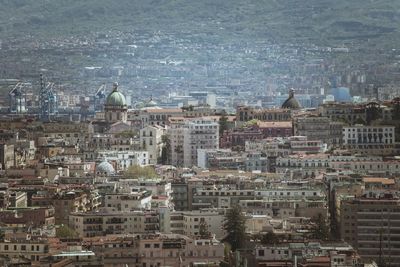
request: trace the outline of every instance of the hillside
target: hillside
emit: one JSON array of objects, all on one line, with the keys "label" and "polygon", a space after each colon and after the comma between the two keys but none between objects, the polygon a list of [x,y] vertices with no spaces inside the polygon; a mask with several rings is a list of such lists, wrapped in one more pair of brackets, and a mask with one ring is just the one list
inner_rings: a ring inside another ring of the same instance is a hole
[{"label": "hillside", "polygon": [[130,30],[156,30],[183,32],[199,32],[226,37],[244,36],[254,38],[273,38],[279,40],[310,40],[317,43],[326,43],[335,41],[373,39],[384,36],[386,42],[396,42],[399,38],[400,16],[400,1],[394,0],[241,0],[122,0],[115,1],[108,0],[0,0],[0,38],[29,34],[45,37],[52,36],[76,34],[83,34],[89,31],[106,31],[111,29]]}]

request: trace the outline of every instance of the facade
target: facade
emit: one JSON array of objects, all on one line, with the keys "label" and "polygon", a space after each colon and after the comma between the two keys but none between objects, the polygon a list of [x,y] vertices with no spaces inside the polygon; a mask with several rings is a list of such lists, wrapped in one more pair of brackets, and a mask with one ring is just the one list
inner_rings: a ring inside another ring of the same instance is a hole
[{"label": "facade", "polygon": [[148,151],[142,150],[144,151],[135,151],[129,150],[131,151],[98,151],[98,158],[101,159],[107,158],[107,162],[108,161],[113,163],[113,165],[117,171],[123,171],[127,170],[130,166],[145,166],[149,164],[150,164],[150,160],[149,156]]},{"label": "facade", "polygon": [[127,234],[150,233],[154,233],[166,229],[166,232],[169,232],[169,216],[165,216],[165,212],[169,212],[167,210],[163,211],[150,210],[114,211],[104,209],[97,212],[73,213],[69,216],[69,226],[77,232],[80,236],[85,237],[103,236],[109,234]]},{"label": "facade", "polygon": [[351,244],[359,253],[362,258],[375,260],[379,264],[380,259],[384,261],[389,266],[400,266],[400,248],[398,244],[400,241],[400,202],[398,198],[390,193],[382,193],[376,195],[372,194],[368,196],[360,197],[354,199],[342,201],[340,216],[340,230],[341,238]]},{"label": "facade", "polygon": [[4,144],[0,144],[0,169],[3,170],[9,169],[15,165],[15,158],[14,145],[9,145],[2,143]]},{"label": "facade", "polygon": [[236,121],[239,127],[248,121],[249,121],[254,119],[262,121],[290,121],[291,119],[291,113],[290,109],[284,109],[286,108],[278,109],[256,109],[251,107],[243,106],[238,106],[236,109]]},{"label": "facade", "polygon": [[356,125],[349,127],[343,127],[343,145],[347,148],[353,150],[351,151],[359,152],[363,154],[367,154],[388,155],[393,154],[393,150],[395,143],[395,126],[368,126]]},{"label": "facade", "polygon": [[201,238],[200,233],[201,223],[206,224],[207,229],[212,237],[213,234],[218,240],[224,237],[226,233],[221,226],[224,221],[225,211],[222,209],[202,209],[204,210],[178,212],[178,211],[171,213],[171,232],[173,233],[182,234],[194,238]]},{"label": "facade", "polygon": [[198,239],[196,240],[182,235],[172,234],[160,234],[158,235],[142,235],[140,241],[139,250],[139,254],[144,256],[141,260],[142,266],[196,266],[195,263],[203,263],[203,266],[214,266],[224,259],[224,245],[215,239]]},{"label": "facade", "polygon": [[26,227],[37,227],[50,226],[54,226],[55,222],[55,209],[52,207],[28,207],[26,208],[12,208],[5,210],[0,211],[0,222],[6,225],[13,227],[17,226]]},{"label": "facade", "polygon": [[280,243],[275,245],[257,246],[255,249],[255,255],[257,262],[257,266],[308,266],[329,267],[333,266],[342,267],[354,267],[358,266],[360,258],[356,251],[349,244],[342,242],[325,243],[315,242],[304,243],[300,242],[298,243]]},{"label": "facade", "polygon": [[163,136],[165,132],[165,128],[157,125],[153,126],[147,126],[141,129],[140,132],[140,144],[142,149],[147,151],[149,155],[149,164],[156,164],[158,160],[158,159],[161,155],[162,145],[162,136]]},{"label": "facade", "polygon": [[44,195],[36,194],[32,196],[32,206],[53,206],[55,211],[54,215],[56,224],[66,224],[67,226],[70,214],[74,212],[83,212],[87,211],[96,210],[100,204],[98,198],[96,197],[93,198],[92,196],[82,192],[70,192],[58,194],[51,195],[53,194]]},{"label": "facade", "polygon": [[146,191],[142,191],[123,194],[125,193],[106,194],[104,197],[104,205],[108,210],[129,212],[130,211],[140,209],[151,209],[151,193]]},{"label": "facade", "polygon": [[302,117],[295,117],[293,120],[293,134],[296,136],[307,136],[307,140],[320,140],[330,146],[339,146],[342,142],[342,122],[336,122],[332,121],[327,117],[304,116]]},{"label": "facade", "polygon": [[267,138],[282,137],[287,137],[292,136],[292,122],[288,121],[268,122],[256,121],[253,125],[245,126],[241,128],[237,128],[225,131],[221,138],[221,148],[230,148],[239,147],[244,148],[246,141],[253,141]]},{"label": "facade", "polygon": [[185,119],[177,122],[171,123],[168,133],[170,137],[171,149],[171,160],[173,165],[180,166],[190,167],[197,164],[197,149],[215,149],[219,147],[219,124],[210,119],[202,118],[196,118],[194,119]]},{"label": "facade", "polygon": [[39,264],[40,260],[41,260],[49,255],[49,242],[46,240],[9,240],[0,242],[0,256],[11,258],[19,258],[23,254],[25,258],[29,260],[35,264]]}]

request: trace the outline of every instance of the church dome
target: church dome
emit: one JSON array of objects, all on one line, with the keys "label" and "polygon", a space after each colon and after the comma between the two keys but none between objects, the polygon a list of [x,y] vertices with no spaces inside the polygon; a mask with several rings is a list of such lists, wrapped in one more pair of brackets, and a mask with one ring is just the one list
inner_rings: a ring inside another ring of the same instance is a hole
[{"label": "church dome", "polygon": [[125,107],[126,105],[126,101],[125,97],[118,89],[118,83],[114,83],[113,90],[108,96],[106,100],[106,105],[108,106],[112,106]]},{"label": "church dome", "polygon": [[300,109],[301,107],[298,101],[294,96],[294,91],[293,89],[289,91],[289,96],[282,105],[282,108],[289,109]]},{"label": "church dome", "polygon": [[104,159],[101,163],[97,165],[96,170],[97,173],[99,174],[103,174],[110,175],[115,174],[115,170],[113,166],[109,162]]}]

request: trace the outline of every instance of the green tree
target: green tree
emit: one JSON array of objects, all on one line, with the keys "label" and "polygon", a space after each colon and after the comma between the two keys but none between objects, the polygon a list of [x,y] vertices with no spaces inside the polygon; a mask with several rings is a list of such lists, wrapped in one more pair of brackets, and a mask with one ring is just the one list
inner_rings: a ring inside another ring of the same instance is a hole
[{"label": "green tree", "polygon": [[162,147],[160,163],[164,165],[169,164],[170,164],[171,147],[170,140],[169,136],[167,135],[162,135],[161,139],[162,139],[163,146]]},{"label": "green tree", "polygon": [[370,103],[368,103],[366,107],[366,122],[369,126],[374,121],[380,119],[382,115],[382,111],[378,103],[372,102]]},{"label": "green tree", "polygon": [[262,236],[260,242],[264,245],[268,245],[275,244],[279,243],[279,239],[277,235],[275,233],[271,232],[268,232]]},{"label": "green tree", "polygon": [[330,237],[330,230],[328,225],[326,222],[325,218],[319,212],[318,216],[314,217],[312,220],[312,221],[314,224],[312,231],[312,238],[323,240],[328,240]]},{"label": "green tree", "polygon": [[74,238],[79,237],[78,233],[76,233],[73,229],[66,225],[62,225],[57,228],[56,229],[56,237],[59,238]]},{"label": "green tree", "polygon": [[140,167],[142,166],[136,165],[132,165],[125,171],[124,176],[127,179],[137,179],[142,178],[149,179],[157,177],[157,173],[156,173],[154,168],[150,166]]},{"label": "green tree", "polygon": [[247,237],[245,231],[245,224],[246,220],[245,216],[242,212],[241,206],[237,205],[227,211],[223,227],[227,234],[225,241],[231,245],[232,251],[236,251],[236,250],[244,247],[246,243]]}]

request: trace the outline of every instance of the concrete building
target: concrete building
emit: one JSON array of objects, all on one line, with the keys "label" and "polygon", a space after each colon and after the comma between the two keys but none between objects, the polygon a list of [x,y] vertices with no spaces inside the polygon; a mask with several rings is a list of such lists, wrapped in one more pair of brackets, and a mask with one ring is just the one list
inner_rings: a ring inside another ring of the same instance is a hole
[{"label": "concrete building", "polygon": [[329,267],[333,266],[342,267],[357,267],[359,262],[360,258],[355,249],[346,243],[342,242],[323,243],[317,242],[311,242],[305,243],[299,242],[297,243],[281,243],[272,245],[260,246],[256,246],[255,251],[255,255],[257,262],[257,266],[308,266]]},{"label": "concrete building", "polygon": [[6,170],[14,166],[15,166],[15,160],[14,145],[8,145],[4,143],[2,144],[0,144],[0,169],[2,170]]},{"label": "concrete building", "polygon": [[197,164],[197,149],[215,149],[219,147],[219,124],[210,119],[200,118],[195,118],[193,119],[186,119],[171,122],[170,127],[167,131],[170,137],[171,149],[171,161],[174,166],[181,166],[190,167]]},{"label": "concrete building", "polygon": [[330,146],[337,146],[341,144],[342,140],[342,129],[343,123],[339,122],[333,121],[327,117],[307,116],[303,116],[299,117],[295,117],[293,120],[293,135],[298,136],[306,136],[308,140],[320,140]]},{"label": "concrete building", "polygon": [[35,264],[39,264],[40,260],[48,256],[49,254],[49,243],[46,239],[38,240],[21,240],[7,240],[0,242],[0,256],[11,258],[20,258],[22,254],[27,259],[31,260],[31,263]]},{"label": "concrete building", "polygon": [[145,127],[140,130],[140,144],[142,149],[147,151],[149,155],[149,164],[156,164],[158,160],[158,159],[161,155],[162,145],[162,137],[165,133],[165,128],[157,125],[151,126],[150,125]]},{"label": "concrete building", "polygon": [[224,259],[224,244],[214,239],[198,239],[196,240],[182,235],[174,234],[158,234],[156,235],[142,235],[140,239],[139,250],[139,255],[144,255],[141,259],[142,266],[196,266],[195,263],[203,263],[203,266],[214,266]]},{"label": "concrete building", "polygon": [[400,249],[399,245],[400,239],[400,202],[398,197],[390,193],[380,193],[375,195],[372,193],[366,196],[360,197],[354,199],[342,201],[340,216],[340,228],[341,238],[348,242],[359,252],[360,256],[366,259],[373,259],[379,264],[385,262],[387,266],[400,266]]},{"label": "concrete building", "polygon": [[378,155],[389,155],[394,153],[393,149],[395,144],[395,126],[370,126],[356,125],[349,127],[343,127],[343,144],[346,148],[356,152],[369,155],[373,154]]},{"label": "concrete building", "polygon": [[204,222],[207,226],[207,229],[211,235],[215,235],[217,239],[222,239],[226,234],[224,230],[221,226],[225,219],[225,211],[222,209],[200,209],[202,210],[190,211],[184,211],[180,212],[176,211],[171,214],[171,232],[173,233],[182,234],[194,238],[200,238],[200,224]]},{"label": "concrete building", "polygon": [[291,110],[289,109],[284,108],[280,109],[257,109],[252,107],[242,106],[238,106],[236,109],[236,121],[239,127],[240,126],[249,121],[254,119],[262,121],[290,121],[291,119]]},{"label": "concrete building", "polygon": [[152,201],[151,193],[147,191],[139,191],[141,192],[122,193],[106,194],[104,197],[104,205],[108,210],[115,211],[121,211],[128,212],[133,210],[144,209],[151,209],[151,199]]},{"label": "concrete building", "polygon": [[103,236],[109,234],[126,234],[149,233],[161,232],[170,232],[170,220],[169,213],[167,209],[151,210],[115,211],[111,211],[106,209],[102,209],[97,212],[93,212],[79,213],[81,212],[72,213],[69,217],[69,226],[77,232],[82,237],[86,237]]},{"label": "concrete building", "polygon": [[116,171],[123,171],[127,170],[131,166],[144,166],[148,165],[150,160],[148,151],[143,150],[141,151],[114,151],[101,151],[97,152],[98,156],[98,159],[105,159],[109,162],[114,166]]}]

